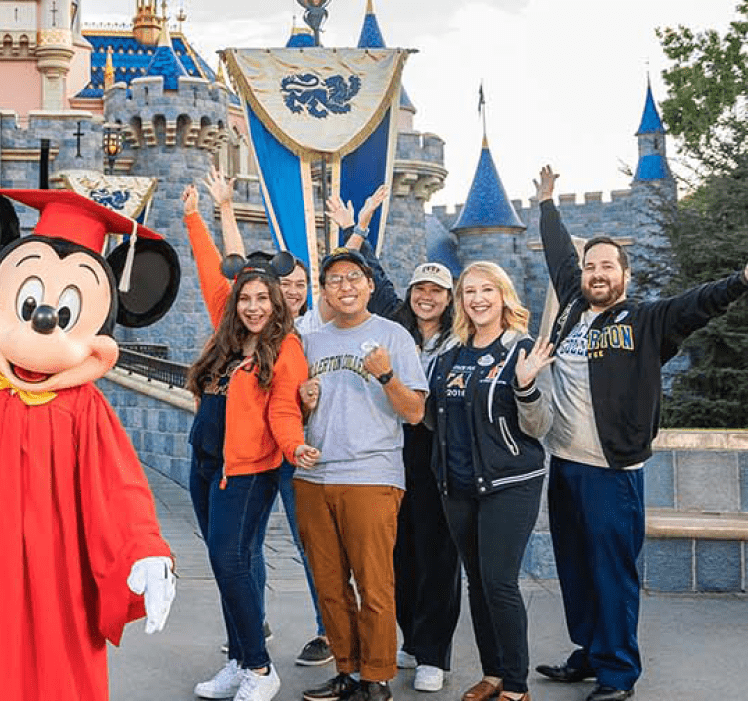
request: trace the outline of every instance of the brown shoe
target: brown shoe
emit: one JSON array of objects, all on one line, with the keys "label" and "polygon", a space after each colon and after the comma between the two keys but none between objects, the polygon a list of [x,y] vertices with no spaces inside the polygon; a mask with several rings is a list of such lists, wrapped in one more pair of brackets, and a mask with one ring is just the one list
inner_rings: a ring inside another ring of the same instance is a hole
[{"label": "brown shoe", "polygon": [[503,692],[502,692],[497,700],[497,701],[531,701],[531,697],[529,692],[525,692],[518,700],[516,700],[512,697],[508,696]]},{"label": "brown shoe", "polygon": [[485,680],[482,680],[462,694],[461,701],[486,701],[501,694],[502,690],[502,686],[501,682],[496,686]]}]

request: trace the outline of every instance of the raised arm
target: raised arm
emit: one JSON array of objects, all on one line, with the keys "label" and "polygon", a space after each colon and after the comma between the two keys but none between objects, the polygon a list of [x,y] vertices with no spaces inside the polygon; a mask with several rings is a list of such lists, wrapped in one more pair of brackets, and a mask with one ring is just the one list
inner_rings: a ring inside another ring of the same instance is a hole
[{"label": "raised arm", "polygon": [[227,179],[221,170],[217,170],[214,166],[211,166],[210,172],[202,182],[210,194],[214,202],[219,208],[221,222],[224,252],[224,257],[235,253],[245,258],[245,247],[236,222],[232,201],[235,178]]},{"label": "raised arm", "polygon": [[566,229],[552,200],[555,182],[559,176],[553,172],[550,166],[544,166],[540,172],[540,181],[533,180],[540,205],[540,231],[549,274],[561,306],[564,306],[569,296],[576,294],[581,290],[581,273],[578,256],[570,235]]},{"label": "raised arm", "polygon": [[348,235],[346,242],[347,247],[361,252],[367,263],[372,269],[374,277],[375,289],[368,305],[368,311],[390,319],[400,306],[402,301],[398,296],[394,286],[382,266],[373,249],[366,238],[368,231],[368,226],[375,211],[387,197],[388,189],[385,185],[381,185],[366,201],[359,213],[358,225],[354,227],[354,216],[352,204],[344,205],[340,198],[329,198],[328,203],[328,214],[343,230],[344,235]]},{"label": "raised arm", "polygon": [[424,416],[425,408],[426,392],[412,389],[407,386],[395,375],[388,351],[384,346],[378,346],[364,357],[364,368],[376,378],[390,375],[390,379],[383,385],[384,391],[394,411],[403,419],[413,425],[420,423]]}]

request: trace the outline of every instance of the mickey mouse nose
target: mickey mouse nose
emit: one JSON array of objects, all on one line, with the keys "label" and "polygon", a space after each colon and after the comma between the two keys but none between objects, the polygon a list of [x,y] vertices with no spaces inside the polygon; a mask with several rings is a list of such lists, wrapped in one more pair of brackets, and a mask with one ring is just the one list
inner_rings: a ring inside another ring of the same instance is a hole
[{"label": "mickey mouse nose", "polygon": [[51,334],[57,325],[58,321],[57,311],[52,307],[48,305],[40,305],[34,312],[31,319],[33,329],[37,332],[43,334]]}]

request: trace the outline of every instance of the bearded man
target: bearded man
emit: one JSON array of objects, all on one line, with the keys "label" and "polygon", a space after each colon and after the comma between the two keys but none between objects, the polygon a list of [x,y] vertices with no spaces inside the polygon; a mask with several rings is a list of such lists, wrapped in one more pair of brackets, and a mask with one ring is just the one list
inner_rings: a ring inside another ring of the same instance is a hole
[{"label": "bearded man", "polygon": [[578,646],[563,665],[539,665],[537,671],[557,682],[577,682],[594,677],[598,682],[586,701],[620,701],[631,696],[642,668],[637,639],[640,591],[637,561],[645,534],[642,465],[651,454],[651,445],[660,424],[661,366],[676,354],[679,346],[690,333],[702,327],[748,290],[745,269],[721,280],[696,287],[676,297],[641,303],[626,299],[631,270],[624,249],[610,237],[596,237],[585,242],[582,264],[552,200],[556,174],[546,165],[535,184],[541,211],[540,229],[548,268],[560,305],[550,338],[556,349],[552,368],[554,421],[547,438],[551,461],[548,492],[550,528],[570,639]]}]

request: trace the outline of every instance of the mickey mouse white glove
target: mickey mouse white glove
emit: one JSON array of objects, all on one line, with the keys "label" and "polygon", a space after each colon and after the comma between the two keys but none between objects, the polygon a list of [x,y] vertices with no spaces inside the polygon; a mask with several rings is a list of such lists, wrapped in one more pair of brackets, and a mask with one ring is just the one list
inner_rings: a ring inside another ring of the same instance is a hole
[{"label": "mickey mouse white glove", "polygon": [[162,556],[153,556],[136,561],[133,565],[127,581],[128,586],[133,593],[144,596],[147,617],[145,630],[148,635],[163,629],[176,593],[175,575],[173,575],[171,558]]}]

